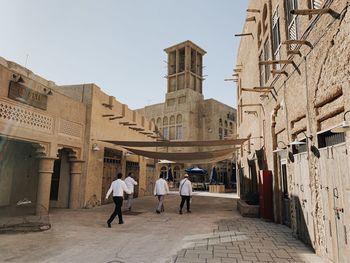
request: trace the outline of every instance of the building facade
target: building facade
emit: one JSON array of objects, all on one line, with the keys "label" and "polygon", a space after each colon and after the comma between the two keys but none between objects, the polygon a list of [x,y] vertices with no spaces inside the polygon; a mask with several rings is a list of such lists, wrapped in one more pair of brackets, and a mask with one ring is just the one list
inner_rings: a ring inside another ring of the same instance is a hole
[{"label": "building facade", "polygon": [[238,152],[242,197],[251,190],[257,191],[259,180],[259,170],[271,170],[273,175],[273,201],[275,221],[290,226],[296,236],[315,249],[317,253],[332,262],[347,262],[350,255],[350,210],[349,141],[346,131],[339,133],[335,130],[347,116],[350,105],[349,57],[350,51],[350,23],[349,4],[346,0],[312,0],[308,1],[288,0],[251,0],[247,12],[247,17],[243,30],[234,75],[237,83],[238,127],[238,136],[250,138]]},{"label": "building facade", "polygon": [[67,86],[59,86],[36,75],[27,69],[15,63],[1,58],[0,63],[0,216],[12,216],[28,214],[40,214],[47,213],[51,207],[68,208],[92,207],[111,200],[105,201],[104,197],[111,182],[119,171],[125,174],[133,172],[140,185],[136,189],[136,195],[145,195],[149,191],[146,180],[147,176],[155,171],[154,160],[131,154],[122,148],[102,140],[135,140],[154,141],[156,136],[154,124],[148,122],[145,118],[107,94],[94,84]]},{"label": "building facade", "polygon": [[[203,57],[207,52],[189,40],[170,47],[164,50],[167,54],[167,92],[165,95],[165,102],[153,105],[137,110],[154,124],[163,139],[174,141],[178,140],[189,141],[200,141],[217,140],[232,137],[236,134],[236,110],[231,107],[213,99],[204,99],[203,92]],[[193,152],[210,150],[210,148],[188,147],[179,148],[159,149],[159,151],[178,152]],[[180,180],[184,168],[193,165],[198,165],[200,164],[175,164],[171,166],[175,174],[175,182]],[[162,171],[169,170],[165,164],[158,168]],[[204,168],[211,169],[211,165],[205,165]]]}]

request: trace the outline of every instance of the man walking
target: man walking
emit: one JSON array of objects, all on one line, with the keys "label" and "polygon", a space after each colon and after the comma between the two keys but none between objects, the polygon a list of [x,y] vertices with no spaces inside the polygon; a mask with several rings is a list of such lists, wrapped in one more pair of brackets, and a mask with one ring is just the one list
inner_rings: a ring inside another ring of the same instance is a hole
[{"label": "man walking", "polygon": [[118,214],[119,224],[123,224],[122,212],[121,209],[123,201],[123,193],[125,192],[128,194],[132,193],[131,192],[127,187],[124,181],[121,180],[122,176],[122,173],[118,173],[117,176],[117,180],[113,181],[106,195],[106,199],[108,199],[109,195],[113,192],[113,200],[115,204],[115,209],[113,213],[111,215],[107,222],[108,227],[110,228],[112,222],[116,216]]},{"label": "man walking", "polygon": [[188,178],[188,174],[186,174],[185,173],[183,181],[182,179],[180,183],[179,191],[181,198],[181,202],[180,207],[179,214],[182,214],[182,209],[184,205],[185,201],[186,201],[187,208],[187,212],[190,213],[191,213],[190,206],[190,201],[192,194],[192,186],[190,181]]},{"label": "man walking", "polygon": [[163,205],[164,199],[164,195],[168,194],[169,190],[167,182],[163,179],[163,174],[160,174],[160,176],[158,180],[156,181],[154,189],[154,195],[157,196],[158,200],[158,204],[156,210],[156,211],[158,214],[162,212],[164,212],[164,203]]},{"label": "man walking", "polygon": [[128,176],[124,181],[128,188],[131,192],[130,194],[126,194],[127,200],[126,206],[126,210],[124,211],[131,211],[132,205],[134,194],[134,186],[138,184],[134,179],[134,177],[133,173],[129,172],[128,175]]}]

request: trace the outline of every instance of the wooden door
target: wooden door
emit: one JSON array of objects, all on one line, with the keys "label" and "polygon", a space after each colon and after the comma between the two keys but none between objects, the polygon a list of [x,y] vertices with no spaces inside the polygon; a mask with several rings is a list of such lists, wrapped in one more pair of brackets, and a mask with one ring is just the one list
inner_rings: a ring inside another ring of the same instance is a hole
[{"label": "wooden door", "polygon": [[113,180],[115,180],[117,173],[121,172],[122,171],[120,158],[106,157],[104,159],[104,165],[102,183],[101,200],[101,204],[105,204],[113,202],[113,200],[111,196],[110,196],[108,200],[105,199],[105,196]]}]

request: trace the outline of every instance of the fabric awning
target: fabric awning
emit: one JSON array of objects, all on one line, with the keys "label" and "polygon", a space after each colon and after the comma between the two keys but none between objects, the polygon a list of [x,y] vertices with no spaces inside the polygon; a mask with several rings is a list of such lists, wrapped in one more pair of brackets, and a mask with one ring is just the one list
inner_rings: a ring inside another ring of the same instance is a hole
[{"label": "fabric awning", "polygon": [[[131,147],[183,147],[206,146],[225,146],[240,145],[245,142],[248,138],[240,138],[238,139],[221,140],[201,141],[124,141],[106,140],[102,140],[102,141],[122,146]],[[163,159],[165,158],[160,158]]]},{"label": "fabric awning", "polygon": [[232,157],[234,150],[233,148],[212,151],[196,152],[186,152],[170,153],[166,152],[146,151],[138,149],[126,147],[122,147],[127,150],[137,155],[145,156],[146,157],[156,159],[164,159],[181,163],[202,162],[200,163],[211,162],[217,162],[219,159],[224,160]]}]

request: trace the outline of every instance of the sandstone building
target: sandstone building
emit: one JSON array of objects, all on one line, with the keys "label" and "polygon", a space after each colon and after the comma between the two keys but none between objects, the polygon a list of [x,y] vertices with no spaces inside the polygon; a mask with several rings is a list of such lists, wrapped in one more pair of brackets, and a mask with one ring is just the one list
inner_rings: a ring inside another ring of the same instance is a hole
[{"label": "sandstone building", "polygon": [[[137,111],[143,115],[153,123],[154,123],[163,139],[170,140],[196,141],[221,140],[227,137],[233,137],[236,133],[236,110],[231,107],[213,99],[204,99],[203,92],[203,57],[207,52],[189,40],[170,47],[164,50],[167,54],[167,92],[165,96],[165,102],[147,106]],[[211,149],[207,148],[189,147],[179,148],[157,149],[161,151],[186,152],[206,151]],[[195,164],[175,164],[171,165],[174,172],[176,182],[178,182],[182,173],[184,168]],[[231,166],[224,162],[219,166],[222,166],[223,176],[222,181],[227,180],[227,185],[232,178],[227,178],[228,174],[232,173]],[[206,164],[202,164],[203,168],[211,170],[211,165]],[[160,169],[165,172],[168,168],[163,164]]]},{"label": "sandstone building", "polygon": [[0,216],[7,216],[47,212],[51,207],[72,208],[90,207],[104,202],[104,196],[117,171],[125,173],[134,172],[139,182],[136,194],[143,195],[149,192],[146,182],[146,178],[154,173],[155,168],[154,160],[130,154],[124,149],[101,140],[133,140],[154,141],[156,136],[153,132],[156,127],[142,116],[103,92],[99,87],[93,84],[66,86],[59,86],[36,75],[27,69],[17,64],[1,58],[0,63]]},{"label": "sandstone building", "polygon": [[318,254],[333,262],[347,262],[350,257],[350,209],[349,140],[345,129],[339,129],[342,121],[349,120],[350,100],[350,83],[349,79],[350,65],[350,20],[349,3],[344,0],[310,0],[306,1],[290,0],[251,0],[247,12],[247,17],[243,30],[234,74],[237,83],[238,125],[238,136],[251,138],[239,151],[242,198],[248,191],[256,191],[259,180],[259,174],[255,166],[262,170],[271,170],[273,174],[273,191],[274,221],[291,227],[295,235],[315,249]]}]

